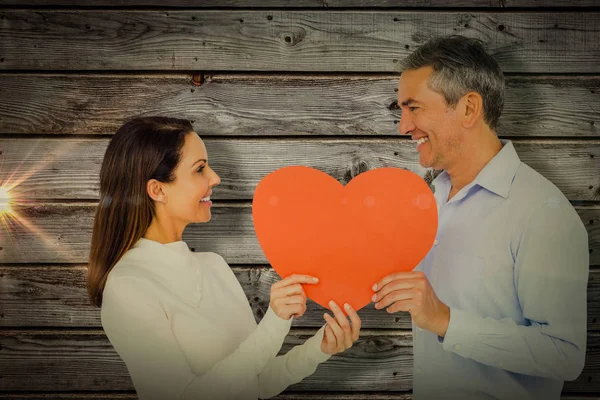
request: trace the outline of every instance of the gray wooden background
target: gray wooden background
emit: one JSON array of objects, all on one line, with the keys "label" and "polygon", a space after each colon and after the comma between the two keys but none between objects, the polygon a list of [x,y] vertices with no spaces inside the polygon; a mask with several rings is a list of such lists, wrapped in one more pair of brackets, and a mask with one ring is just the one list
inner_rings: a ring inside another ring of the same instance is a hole
[{"label": "gray wooden background", "polygon": [[[589,329],[586,369],[576,381],[565,383],[563,399],[600,398],[600,3],[596,0],[294,0],[205,0],[34,0],[26,4],[16,0],[0,0],[0,179],[18,183],[14,191],[23,202],[15,208],[21,219],[0,229],[0,398],[96,399],[136,398],[127,370],[102,332],[98,310],[88,305],[84,284],[94,208],[98,198],[98,175],[104,151],[113,131],[129,116],[161,114],[189,118],[205,140],[214,169],[221,175],[211,223],[188,227],[183,237],[193,249],[217,251],[230,263],[245,290],[258,319],[268,307],[269,286],[277,279],[260,250],[253,232],[250,203],[255,185],[266,174],[285,165],[308,165],[323,170],[344,183],[368,169],[386,166],[405,167],[431,180],[431,172],[419,167],[413,143],[397,134],[399,112],[395,105],[398,61],[432,36],[455,33],[484,39],[507,75],[506,108],[500,121],[499,136],[512,139],[522,160],[554,182],[574,204],[589,232],[591,268],[588,293]],[[278,397],[282,399],[411,399],[412,359],[410,320],[406,314],[388,315],[369,306],[361,311],[364,327],[361,339],[353,348],[320,366],[316,373]],[[311,302],[307,315],[295,322],[284,351],[311,335],[322,322],[320,308]]]}]

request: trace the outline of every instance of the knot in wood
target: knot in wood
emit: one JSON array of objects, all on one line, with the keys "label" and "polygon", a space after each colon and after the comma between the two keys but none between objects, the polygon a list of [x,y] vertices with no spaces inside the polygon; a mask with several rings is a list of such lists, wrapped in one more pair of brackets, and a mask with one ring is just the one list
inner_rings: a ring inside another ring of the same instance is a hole
[{"label": "knot in wood", "polygon": [[300,42],[304,39],[306,35],[306,31],[302,28],[298,28],[290,32],[284,32],[281,34],[281,38],[284,43],[289,46],[294,46]]}]

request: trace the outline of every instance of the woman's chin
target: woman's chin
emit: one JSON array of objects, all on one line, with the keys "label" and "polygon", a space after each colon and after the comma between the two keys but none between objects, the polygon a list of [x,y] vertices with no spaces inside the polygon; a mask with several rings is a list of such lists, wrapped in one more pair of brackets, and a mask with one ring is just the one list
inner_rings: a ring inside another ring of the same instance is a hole
[{"label": "woman's chin", "polygon": [[198,215],[193,222],[194,223],[205,223],[210,221],[211,219],[211,214],[209,210],[208,214],[204,213],[202,214],[204,215]]}]

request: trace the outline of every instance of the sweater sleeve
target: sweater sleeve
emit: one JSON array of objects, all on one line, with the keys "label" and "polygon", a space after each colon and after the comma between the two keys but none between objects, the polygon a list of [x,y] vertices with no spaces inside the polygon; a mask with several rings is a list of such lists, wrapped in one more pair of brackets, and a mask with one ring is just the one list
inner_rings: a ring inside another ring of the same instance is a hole
[{"label": "sweater sleeve", "polygon": [[[159,300],[151,295],[153,288],[151,282],[137,277],[123,276],[114,278],[108,282],[104,292],[102,310],[102,325],[111,343],[125,363],[140,399],[230,399],[238,396],[251,385],[258,375],[278,353],[290,328],[291,320],[284,320],[278,317],[270,307],[258,326],[231,354],[209,367],[200,375],[196,375],[192,370],[172,331],[170,321]],[[210,342],[202,342],[207,351],[214,345]]]},{"label": "sweater sleeve", "polygon": [[321,344],[323,337],[325,326],[323,326],[316,334],[307,340],[304,344],[293,347],[288,353],[270,360],[265,368],[259,375],[259,398],[264,399],[272,397],[284,391],[288,386],[299,382],[304,378],[314,373],[319,364],[329,359],[330,355],[321,351]]}]

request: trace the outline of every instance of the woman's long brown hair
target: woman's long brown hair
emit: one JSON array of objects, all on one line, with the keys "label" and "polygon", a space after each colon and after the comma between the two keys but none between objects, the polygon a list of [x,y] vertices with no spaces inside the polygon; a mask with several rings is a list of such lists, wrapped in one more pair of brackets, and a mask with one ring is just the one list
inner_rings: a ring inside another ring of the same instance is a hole
[{"label": "woman's long brown hair", "polygon": [[148,195],[146,189],[147,182],[152,178],[162,182],[171,182],[175,179],[174,171],[179,161],[186,134],[194,131],[191,123],[186,120],[163,117],[144,117],[130,120],[120,127],[111,140],[105,153],[100,173],[100,200],[96,211],[92,235],[87,278],[87,289],[91,304],[101,308],[103,291],[110,271],[123,255],[144,235],[151,223],[154,215],[154,202]]}]

